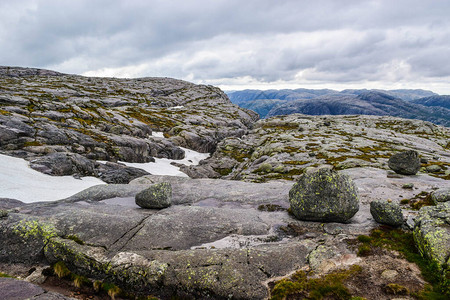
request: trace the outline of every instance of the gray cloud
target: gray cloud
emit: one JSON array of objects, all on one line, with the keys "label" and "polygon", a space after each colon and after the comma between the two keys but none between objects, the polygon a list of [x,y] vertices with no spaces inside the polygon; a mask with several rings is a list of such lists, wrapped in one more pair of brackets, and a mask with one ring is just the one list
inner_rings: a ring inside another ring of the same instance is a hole
[{"label": "gray cloud", "polygon": [[318,0],[314,1],[284,0],[279,1],[259,0],[239,1],[235,0],[145,1],[90,1],[86,0],[68,1],[54,0],[14,1],[0,0],[0,64],[51,68],[63,72],[93,75],[126,76],[168,76],[219,85],[247,86],[251,84],[286,84],[294,86],[321,85],[378,85],[382,88],[401,85],[415,87],[422,85],[444,90],[450,77],[449,53],[450,45],[450,1],[396,0],[363,1],[355,0],[334,1]]}]

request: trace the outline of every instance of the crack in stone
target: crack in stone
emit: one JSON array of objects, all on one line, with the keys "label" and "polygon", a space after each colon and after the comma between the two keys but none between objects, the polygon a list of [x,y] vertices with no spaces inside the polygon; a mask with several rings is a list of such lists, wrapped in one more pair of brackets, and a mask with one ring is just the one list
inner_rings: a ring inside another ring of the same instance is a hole
[{"label": "crack in stone", "polygon": [[[139,223],[128,230],[120,237],[115,241],[111,245],[108,250],[113,251],[113,250],[119,252],[125,247],[130,240],[134,238],[144,225],[145,221],[149,219],[152,215],[143,218]],[[123,244],[116,249],[115,250],[115,246],[129,234],[134,231],[135,231],[131,236],[122,243]]]}]

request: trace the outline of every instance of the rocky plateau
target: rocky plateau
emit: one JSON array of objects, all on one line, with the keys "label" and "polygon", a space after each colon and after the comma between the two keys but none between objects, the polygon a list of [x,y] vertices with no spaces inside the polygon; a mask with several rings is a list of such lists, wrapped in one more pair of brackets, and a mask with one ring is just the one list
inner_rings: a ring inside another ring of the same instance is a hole
[{"label": "rocky plateau", "polygon": [[[10,299],[68,299],[71,295],[56,294],[41,287],[43,282],[57,273],[76,282],[82,277],[85,285],[114,285],[121,297],[152,299],[423,299],[434,293],[442,297],[450,296],[450,129],[429,122],[385,116],[311,116],[295,114],[259,120],[257,114],[232,104],[224,93],[217,88],[166,78],[119,79],[113,78],[91,78],[36,69],[0,67],[0,153],[28,159],[32,168],[53,175],[97,176],[110,184],[94,186],[67,198],[56,201],[25,204],[15,199],[0,199],[0,272],[20,279],[0,278],[0,287]],[[300,220],[291,213],[290,192],[296,182],[317,167],[335,171],[352,181],[352,194],[359,203],[354,212],[342,222]],[[149,162],[155,157],[177,159],[184,157],[183,147],[212,154],[197,166],[179,166],[190,178],[153,175],[141,170],[124,166],[117,162]],[[170,186],[172,192],[170,205],[160,209],[144,209],[136,204],[136,195],[156,185]],[[414,175],[400,175],[389,169],[388,161],[393,155],[408,150],[416,151],[420,160],[420,170]],[[370,202],[387,202],[403,215],[403,220],[397,220],[398,229],[377,223],[372,216]],[[416,252],[412,254],[399,246],[407,245]],[[432,267],[433,277],[422,268]]]}]

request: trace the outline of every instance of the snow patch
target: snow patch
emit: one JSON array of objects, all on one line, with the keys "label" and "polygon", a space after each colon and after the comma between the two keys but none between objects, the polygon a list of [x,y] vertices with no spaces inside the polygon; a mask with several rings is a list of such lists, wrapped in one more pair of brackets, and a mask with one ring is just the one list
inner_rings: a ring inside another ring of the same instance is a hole
[{"label": "snow patch", "polygon": [[52,176],[44,174],[30,168],[28,162],[23,159],[8,156],[0,154],[0,198],[10,198],[19,200],[28,203],[42,201],[53,201],[63,199],[92,186],[106,183],[96,177],[84,177],[81,179],[76,179],[71,176]]},{"label": "snow patch", "polygon": [[142,169],[148,172],[153,175],[168,175],[173,176],[188,177],[186,174],[180,171],[179,167],[175,166],[170,163],[174,162],[188,166],[191,165],[198,165],[200,161],[209,157],[209,153],[201,153],[185,148],[179,147],[185,151],[185,158],[181,160],[175,160],[163,158],[155,158],[155,162],[143,163],[139,163],[119,162],[128,166]]},{"label": "snow patch", "polygon": [[152,134],[153,138],[154,137],[164,138],[164,134],[163,132],[159,132],[153,131]]}]

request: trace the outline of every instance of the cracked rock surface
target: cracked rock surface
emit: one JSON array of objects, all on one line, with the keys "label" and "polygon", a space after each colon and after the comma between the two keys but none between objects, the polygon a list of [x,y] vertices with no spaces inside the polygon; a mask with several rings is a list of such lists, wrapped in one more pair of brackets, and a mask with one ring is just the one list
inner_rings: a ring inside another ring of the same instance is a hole
[{"label": "cracked rock surface", "polygon": [[[174,295],[195,298],[218,298],[263,299],[268,297],[270,283],[299,269],[309,268],[320,274],[339,268],[357,264],[374,268],[373,263],[356,256],[356,250],[346,241],[355,239],[357,235],[366,234],[377,225],[370,215],[369,206],[371,201],[390,197],[394,203],[423,191],[431,192],[436,186],[449,187],[448,181],[426,175],[418,175],[407,178],[389,178],[385,170],[370,168],[354,168],[342,171],[354,181],[360,196],[360,209],[348,224],[299,221],[285,211],[289,206],[288,193],[294,182],[284,181],[273,181],[266,183],[255,183],[208,179],[191,179],[149,175],[134,181],[129,185],[122,184],[93,187],[68,199],[50,203],[16,204],[16,208],[9,208],[7,217],[0,219],[0,263],[12,265],[25,262],[29,266],[42,263],[50,264],[62,260],[71,271],[93,279],[109,281],[137,293],[157,295],[163,299]],[[170,182],[173,189],[173,206],[160,210],[138,208],[134,203],[134,196],[140,191],[157,182]],[[414,189],[402,189],[406,182],[414,183]],[[271,212],[266,209],[271,203],[280,209]],[[416,212],[403,208],[404,214],[414,216]],[[236,188],[231,191],[230,184],[235,184]]]}]

